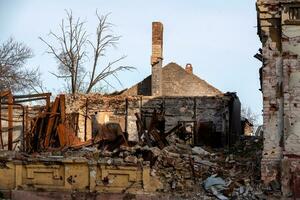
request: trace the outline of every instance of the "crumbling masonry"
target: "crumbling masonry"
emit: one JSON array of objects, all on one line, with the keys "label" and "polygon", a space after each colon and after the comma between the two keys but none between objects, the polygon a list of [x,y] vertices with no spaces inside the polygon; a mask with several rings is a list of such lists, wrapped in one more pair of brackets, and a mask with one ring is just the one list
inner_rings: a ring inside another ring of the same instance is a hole
[{"label": "crumbling masonry", "polygon": [[300,7],[300,1],[296,0],[257,0],[258,22],[258,34],[262,43],[262,53],[255,56],[262,61],[263,65],[260,71],[261,77],[261,84],[263,96],[264,145],[261,173],[263,181],[267,184],[277,181],[281,181],[281,189],[285,197],[293,195],[297,198],[300,198],[300,104]]}]

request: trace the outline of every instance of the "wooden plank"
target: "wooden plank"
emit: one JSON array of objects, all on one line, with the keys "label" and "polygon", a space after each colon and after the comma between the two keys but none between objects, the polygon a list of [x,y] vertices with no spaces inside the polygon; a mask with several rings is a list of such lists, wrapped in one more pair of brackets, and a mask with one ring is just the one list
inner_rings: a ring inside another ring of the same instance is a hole
[{"label": "wooden plank", "polygon": [[37,136],[37,140],[38,144],[39,142],[43,137],[43,133],[44,127],[46,122],[44,121],[46,120],[45,117],[38,117],[39,124],[38,124],[36,132]]},{"label": "wooden plank", "polygon": [[86,107],[85,111],[85,115],[84,128],[84,141],[87,141],[87,125],[88,111],[88,98],[86,99],[86,103],[85,107]]},{"label": "wooden plank", "polygon": [[51,145],[55,143],[55,144],[59,144],[59,141],[57,139],[58,135],[57,137],[57,128],[59,124],[60,120],[60,115],[55,117],[55,121],[52,128],[53,132],[52,130],[52,134],[51,136],[49,145]]},{"label": "wooden plank", "polygon": [[25,109],[25,130],[24,128],[25,132],[24,134],[25,136],[25,150],[28,151],[29,149],[30,142],[30,138],[28,130],[29,125],[28,127],[28,119],[29,121],[28,114],[28,106],[26,106]]},{"label": "wooden plank", "polygon": [[60,146],[63,147],[65,146],[70,142],[66,140],[68,140],[68,139],[66,135],[66,129],[64,125],[65,124],[59,124],[57,128],[57,131],[59,139]]},{"label": "wooden plank", "polygon": [[125,101],[125,132],[128,133],[128,98],[126,98]]},{"label": "wooden plank", "polygon": [[153,137],[159,148],[162,149],[166,146],[165,145],[162,140],[162,139],[156,129],[152,129],[149,134],[151,134]]},{"label": "wooden plank", "polygon": [[21,95],[14,95],[14,98],[29,98],[40,97],[44,97],[51,96],[51,93],[40,93],[38,94]]},{"label": "wooden plank", "polygon": [[56,97],[56,98],[52,106],[51,110],[51,114],[50,114],[47,126],[45,138],[44,145],[45,148],[48,148],[50,143],[51,135],[53,130],[53,126],[56,120],[55,121],[56,117],[56,113],[58,109],[59,105],[59,97]]},{"label": "wooden plank", "polygon": [[59,95],[60,99],[60,109],[61,121],[64,125],[66,119],[65,106],[65,96],[66,95],[63,94]]},{"label": "wooden plank", "polygon": [[11,94],[9,94],[8,97],[8,150],[12,150],[13,133],[13,120],[12,122],[13,118],[13,98]]},{"label": "wooden plank", "polygon": [[2,100],[0,97],[0,139],[1,149],[5,148],[4,147],[3,144],[2,129],[2,116],[1,118],[2,111],[1,100]]},{"label": "wooden plank", "polygon": [[0,97],[4,97],[12,93],[10,92],[12,91],[7,90],[7,91],[0,92]]},{"label": "wooden plank", "polygon": [[24,99],[18,100],[13,101],[16,103],[22,103],[26,102],[35,101],[47,99],[47,97],[39,97],[37,98]]},{"label": "wooden plank", "polygon": [[46,103],[45,110],[48,111],[50,107],[50,96],[52,95],[48,95],[46,98]]}]

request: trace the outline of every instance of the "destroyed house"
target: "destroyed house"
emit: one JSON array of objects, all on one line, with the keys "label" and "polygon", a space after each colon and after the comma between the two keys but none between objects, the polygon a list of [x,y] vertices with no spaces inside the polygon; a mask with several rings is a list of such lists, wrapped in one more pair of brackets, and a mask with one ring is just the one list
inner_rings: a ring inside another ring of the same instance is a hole
[{"label": "destroyed house", "polygon": [[[68,112],[73,113],[79,113],[79,130],[82,139],[84,138],[83,133],[89,133],[88,138],[92,137],[92,134],[95,124],[103,124],[109,122],[119,123],[123,131],[127,132],[130,140],[138,141],[138,131],[136,125],[136,118],[135,113],[139,115],[147,130],[150,124],[151,118],[154,111],[164,113],[165,121],[165,131],[168,131],[179,124],[184,124],[191,136],[191,144],[196,145],[208,144],[215,147],[233,144],[241,133],[240,114],[240,101],[235,93],[223,93],[219,90],[197,76],[193,72],[192,64],[187,64],[185,69],[175,63],[170,63],[163,67],[163,25],[159,22],[152,22],[152,38],[151,75],[128,89],[115,96],[109,95],[105,97],[98,94],[80,95],[68,98],[71,102],[67,103]],[[87,111],[90,117],[86,120],[84,116]],[[109,102],[105,103],[102,98]],[[96,103],[99,101],[103,103]]]},{"label": "destroyed house", "polygon": [[[212,166],[214,173],[219,165],[207,161],[203,166],[202,155],[211,155],[198,145],[208,145],[214,147],[229,146],[234,144],[241,132],[240,109],[240,101],[235,93],[223,93],[195,75],[190,64],[184,69],[175,63],[171,63],[163,67],[162,46],[162,24],[158,22],[153,22],[152,55],[151,62],[152,74],[144,80],[119,94],[102,95],[97,93],[72,95],[60,94],[50,103],[51,93],[23,95],[13,95],[9,90],[0,92],[0,191],[23,198],[24,191],[33,191],[32,195],[38,191],[48,191],[81,192],[89,192],[118,193],[124,195],[128,193],[139,194],[160,191],[168,192],[193,190],[197,178],[202,179]],[[44,101],[44,105],[31,107],[23,102]],[[213,160],[215,155],[211,154]]]},{"label": "destroyed house", "polygon": [[[187,64],[185,69],[175,63],[170,63],[163,67],[163,25],[159,22],[153,22],[152,27],[152,49],[151,64],[152,74],[140,82],[117,95],[86,94],[64,95],[65,102],[63,106],[66,114],[66,121],[81,141],[87,141],[93,138],[101,125],[109,123],[117,124],[122,132],[126,132],[129,141],[138,141],[140,132],[137,122],[138,117],[146,130],[150,128],[152,118],[154,113],[163,115],[164,121],[163,126],[161,131],[167,132],[177,127],[181,126],[185,127],[185,138],[193,145],[209,145],[215,147],[225,146],[234,144],[240,134],[242,133],[240,119],[240,103],[239,99],[235,93],[223,93],[219,90],[197,76],[193,72],[192,64]],[[22,126],[22,121],[19,116],[15,124],[13,138],[20,141],[21,133],[33,124],[26,124]],[[47,101],[47,106],[50,107],[49,92],[36,99],[45,98]],[[9,129],[7,121],[2,121],[2,128]],[[17,112],[14,108],[14,114],[24,116],[22,109]],[[55,99],[52,106],[58,106]],[[7,145],[8,138],[6,138],[3,145]],[[33,113],[37,114],[39,108],[36,108]],[[36,98],[29,95],[29,99]],[[20,145],[20,142],[14,143]]]}]

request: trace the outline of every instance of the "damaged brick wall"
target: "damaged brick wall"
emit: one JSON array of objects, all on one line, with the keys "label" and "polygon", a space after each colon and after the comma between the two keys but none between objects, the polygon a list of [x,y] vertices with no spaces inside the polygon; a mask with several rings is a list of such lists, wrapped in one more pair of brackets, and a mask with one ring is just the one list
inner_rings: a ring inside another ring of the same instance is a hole
[{"label": "damaged brick wall", "polygon": [[[79,119],[79,131],[78,136],[83,139],[85,132],[85,118],[89,119],[88,123],[92,124],[92,117],[100,123],[113,122],[119,123],[123,131],[128,132],[130,141],[137,141],[138,137],[135,113],[150,115],[155,109],[159,111],[161,108],[165,113],[166,125],[166,131],[177,125],[179,121],[212,122],[216,128],[216,132],[220,133],[224,136],[223,140],[226,140],[225,135],[232,131],[229,126],[232,126],[230,119],[230,103],[232,103],[233,95],[222,95],[211,97],[153,97],[131,96],[125,96],[121,95],[115,96],[103,96],[99,94],[91,94],[87,95],[66,96],[66,113],[81,113]],[[87,132],[93,132],[90,128]],[[87,115],[84,114],[87,110]]]},{"label": "damaged brick wall", "polygon": [[[172,62],[163,67],[162,70],[161,83],[162,81],[161,90],[161,96],[213,96],[222,94],[222,92],[205,81],[190,72],[188,72],[183,68],[177,64]],[[142,81],[133,86],[124,92],[123,94],[131,96],[138,95],[151,96],[151,80],[153,75],[149,76]]]},{"label": "damaged brick wall", "polygon": [[300,50],[300,16],[297,14],[300,10],[300,1],[284,0],[257,0],[258,22],[258,33],[262,42],[262,55],[263,59],[262,76],[263,108],[264,132],[264,147],[262,163],[262,178],[266,184],[274,180],[281,180],[282,185],[281,189],[286,197],[296,193],[291,186],[294,179],[285,172],[291,172],[292,165],[286,163],[292,163],[285,160],[289,158],[289,155],[300,155],[300,110],[299,106],[300,100],[300,64],[299,60]]},{"label": "damaged brick wall", "polygon": [[162,83],[162,94],[166,96],[212,96],[221,94],[223,93],[216,88],[212,86],[204,80],[201,79],[195,75],[191,72],[188,72],[183,68],[175,63],[168,63],[163,69],[162,73],[163,77]]}]

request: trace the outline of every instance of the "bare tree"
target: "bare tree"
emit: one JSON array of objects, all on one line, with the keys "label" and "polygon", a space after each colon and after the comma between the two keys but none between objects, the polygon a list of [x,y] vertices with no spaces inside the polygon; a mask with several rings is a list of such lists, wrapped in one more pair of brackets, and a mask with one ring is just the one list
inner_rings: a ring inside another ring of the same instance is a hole
[{"label": "bare tree", "polygon": [[[121,83],[117,75],[121,71],[134,69],[133,67],[116,65],[126,57],[124,56],[120,57],[101,67],[98,61],[105,56],[108,49],[116,46],[121,36],[116,36],[112,34],[112,24],[107,21],[108,15],[104,15],[100,16],[96,10],[96,15],[98,20],[98,24],[96,30],[96,41],[94,42],[90,40],[85,27],[85,22],[80,20],[80,18],[74,19],[72,12],[66,11],[67,17],[63,19],[60,25],[60,33],[58,34],[51,31],[49,34],[51,38],[56,40],[57,46],[49,42],[40,37],[40,38],[47,46],[49,50],[48,53],[52,54],[58,62],[58,73],[51,73],[58,78],[64,80],[67,84],[68,91],[73,94],[80,92],[89,93],[92,91],[100,88],[99,84],[102,80],[107,84],[113,87],[106,79],[107,77],[112,76],[117,79],[120,84]],[[86,62],[90,60],[93,62]],[[89,49],[91,49],[91,54]]]},{"label": "bare tree", "polygon": [[33,56],[32,50],[24,44],[19,42],[16,42],[13,38],[9,38],[7,41],[3,42],[0,46],[0,90],[4,90],[9,89],[15,92],[18,92],[26,90],[29,91],[40,92],[43,90],[41,78],[41,75],[38,68],[33,69],[29,69],[24,66],[27,60]]}]

